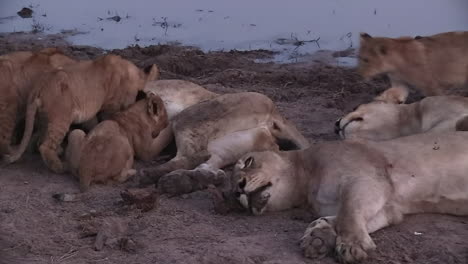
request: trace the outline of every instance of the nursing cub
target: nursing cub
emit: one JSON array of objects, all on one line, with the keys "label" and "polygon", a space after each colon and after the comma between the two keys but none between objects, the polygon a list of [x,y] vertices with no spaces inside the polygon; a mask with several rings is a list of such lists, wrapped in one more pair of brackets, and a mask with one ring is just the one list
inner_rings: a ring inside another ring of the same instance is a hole
[{"label": "nursing cub", "polygon": [[85,122],[95,117],[97,113],[110,114],[126,109],[135,102],[138,91],[142,90],[147,82],[156,79],[159,75],[159,71],[154,64],[146,73],[136,67],[133,63],[115,55],[105,55],[93,61],[81,61],[48,74],[35,83],[35,87],[28,98],[26,118],[24,135],[18,150],[8,157],[8,162],[13,162],[19,159],[26,148],[31,137],[37,112],[40,121],[39,128],[45,131],[41,133],[44,137],[39,147],[39,151],[46,166],[56,173],[62,173],[66,169],[59,157],[58,150],[71,124],[77,124]]},{"label": "nursing cub", "polygon": [[122,183],[137,172],[133,169],[134,156],[145,161],[155,156],[151,143],[168,124],[168,117],[163,103],[160,97],[151,93],[146,99],[139,100],[127,110],[115,114],[110,120],[106,120],[100,123],[86,136],[82,130],[74,130],[70,132],[66,152],[66,158],[70,167],[72,174],[78,176],[80,181],[80,189],[83,191],[87,190],[92,183],[97,182],[105,183],[112,180]]}]

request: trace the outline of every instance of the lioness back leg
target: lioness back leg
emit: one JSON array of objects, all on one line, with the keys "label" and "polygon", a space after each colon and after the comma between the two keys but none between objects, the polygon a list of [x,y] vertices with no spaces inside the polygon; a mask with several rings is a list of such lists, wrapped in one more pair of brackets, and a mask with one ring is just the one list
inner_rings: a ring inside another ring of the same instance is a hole
[{"label": "lioness back leg", "polygon": [[191,157],[187,157],[178,155],[169,161],[165,163],[154,168],[148,168],[142,169],[138,172],[138,176],[140,184],[140,186],[146,186],[152,184],[158,183],[159,179],[164,175],[169,173],[175,170],[182,169],[193,169],[199,164],[203,162],[208,159],[208,155],[204,152],[197,155]]},{"label": "lioness back leg", "polygon": [[228,179],[225,173],[221,168],[234,163],[243,155],[251,151],[278,150],[278,147],[272,135],[266,127],[260,127],[251,129],[235,132],[216,139],[208,144],[208,153],[210,157],[207,161],[201,164],[192,170],[182,169],[174,171],[162,177],[159,182],[162,192],[169,193],[173,195],[182,194],[204,189],[212,184],[216,186],[224,184],[229,184]]},{"label": "lioness back leg", "polygon": [[48,117],[47,131],[43,141],[39,147],[39,151],[46,166],[56,173],[63,173],[65,170],[64,164],[63,164],[58,155],[59,148],[72,122],[71,117],[72,112],[65,110],[60,112],[60,108],[56,108],[58,114],[49,114]]}]

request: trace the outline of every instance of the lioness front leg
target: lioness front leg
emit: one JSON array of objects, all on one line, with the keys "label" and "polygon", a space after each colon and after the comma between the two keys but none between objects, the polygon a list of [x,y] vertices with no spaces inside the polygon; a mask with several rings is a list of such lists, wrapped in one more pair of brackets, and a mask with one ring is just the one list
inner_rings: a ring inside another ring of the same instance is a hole
[{"label": "lioness front leg", "polygon": [[[64,138],[71,124],[71,120],[67,119],[65,120],[61,120],[58,118],[53,118],[49,117],[49,122],[47,126],[47,131],[43,141],[39,148],[42,158],[48,168],[50,168],[53,172],[58,173],[63,173],[66,169],[63,162],[59,159],[58,153],[60,145]],[[65,114],[59,116],[62,118],[66,116],[68,117],[72,116]]]},{"label": "lioness front leg", "polygon": [[369,177],[365,180],[361,180],[357,179],[355,182],[351,179],[349,184],[343,187],[340,198],[341,205],[336,218],[336,231],[337,235],[336,244],[336,255],[339,260],[344,263],[354,263],[366,259],[368,251],[375,249],[376,245],[368,234],[390,224],[393,217],[388,213],[393,213],[387,206],[389,194],[391,187],[386,181],[381,179],[377,180]]}]

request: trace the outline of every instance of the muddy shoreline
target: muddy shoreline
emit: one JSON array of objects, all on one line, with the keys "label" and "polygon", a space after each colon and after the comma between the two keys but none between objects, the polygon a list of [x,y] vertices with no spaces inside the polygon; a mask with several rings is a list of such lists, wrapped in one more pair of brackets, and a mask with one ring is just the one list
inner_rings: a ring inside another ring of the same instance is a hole
[{"label": "muddy shoreline", "polygon": [[[157,208],[147,212],[122,206],[120,193],[126,186],[95,186],[79,202],[61,203],[51,197],[56,192],[77,192],[77,182],[69,175],[56,175],[46,170],[38,155],[29,155],[18,163],[0,168],[0,263],[221,263],[335,263],[331,257],[315,262],[304,258],[299,250],[298,241],[312,217],[303,210],[299,209],[256,217],[243,213],[233,213],[223,216],[215,214],[210,196],[206,190],[174,198],[160,196]],[[60,46],[66,54],[79,59],[90,59],[108,52],[121,55],[142,67],[155,63],[162,69],[162,79],[186,79],[219,93],[250,91],[265,93],[275,101],[283,115],[294,122],[305,136],[313,142],[338,139],[333,132],[333,124],[336,119],[357,105],[369,100],[388,86],[386,79],[364,82],[353,68],[343,68],[315,61],[289,64],[255,63],[274,55],[271,51],[261,50],[244,52],[238,51],[205,53],[193,47],[159,45],[142,48],[137,46],[107,51],[87,46],[70,45],[60,35],[0,34],[0,54],[18,50],[39,49],[46,46]],[[372,235],[378,248],[366,263],[378,263],[463,264],[468,262],[468,218],[442,215],[418,215],[407,217],[404,223],[381,230]],[[97,252],[93,246],[95,238],[91,230],[104,226],[116,227],[121,225],[126,227],[113,232],[117,238],[126,238],[110,242]],[[146,164],[138,163],[139,167],[153,165],[160,161]],[[417,99],[419,95],[413,95],[411,100]]]}]

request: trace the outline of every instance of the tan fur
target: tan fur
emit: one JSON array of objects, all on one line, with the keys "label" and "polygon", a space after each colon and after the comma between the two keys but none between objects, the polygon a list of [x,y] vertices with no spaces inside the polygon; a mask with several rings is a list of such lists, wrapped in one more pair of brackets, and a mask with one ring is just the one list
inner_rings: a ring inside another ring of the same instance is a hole
[{"label": "tan fur", "polygon": [[14,52],[0,56],[0,151],[0,156],[12,152],[11,145],[16,124],[23,118],[25,114],[28,96],[35,82],[44,74],[53,70],[69,64],[75,63],[74,60],[62,54],[58,49],[52,48],[47,48],[36,52],[24,51]]},{"label": "tan fur", "polygon": [[93,61],[83,61],[67,66],[48,74],[39,80],[35,85],[34,91],[29,95],[24,135],[18,150],[9,157],[8,161],[13,162],[20,158],[31,136],[37,111],[41,121],[40,128],[45,130],[43,142],[38,146],[43,160],[50,169],[57,173],[62,173],[65,169],[57,151],[71,124],[77,124],[85,122],[95,117],[98,112],[108,114],[124,110],[134,103],[138,92],[143,89],[147,81],[151,81],[159,77],[159,72],[155,64],[147,75],[133,64],[117,55],[105,55]]},{"label": "tan fur", "polygon": [[[418,102],[410,104],[395,104],[393,98],[388,101],[383,100],[382,96],[378,96],[378,100],[365,104],[359,106],[352,112],[337,121],[335,131],[344,139],[348,139],[359,138],[379,141],[415,134],[429,132],[438,132],[464,130],[462,120],[468,116],[468,98],[459,96],[439,96],[427,97]],[[393,93],[394,96],[402,98],[407,96],[406,90],[402,90],[400,95]]]},{"label": "tan fur", "polygon": [[468,134],[464,132],[450,132],[446,133],[429,133],[404,137],[382,142],[364,141],[341,141],[318,143],[305,150],[282,152],[266,151],[246,154],[237,162],[232,176],[239,179],[237,192],[240,202],[254,214],[261,214],[267,211],[277,211],[299,206],[308,206],[321,217],[310,224],[301,240],[301,247],[306,257],[319,258],[329,255],[333,250],[340,262],[349,263],[360,261],[366,258],[369,251],[374,249],[375,245],[369,234],[387,226],[399,223],[405,214],[422,213],[437,213],[459,215],[468,215]]},{"label": "tan fur", "polygon": [[304,148],[309,146],[309,142],[300,134],[292,123],[282,117],[271,100],[262,94],[247,92],[221,95],[210,100],[204,101],[187,108],[176,116],[172,121],[172,128],[175,134],[175,139],[177,147],[177,154],[175,158],[159,167],[143,170],[141,184],[148,184],[157,182],[162,192],[173,194],[180,194],[206,188],[208,184],[221,184],[225,178],[225,174],[221,169],[226,166],[233,163],[245,153],[256,150],[278,149],[277,141],[281,139],[294,143],[296,148]]},{"label": "tan fur", "polygon": [[449,32],[418,38],[410,38],[406,37],[398,38],[373,37],[362,32],[360,44],[358,72],[367,79],[382,74],[388,75],[393,86],[413,87],[419,90],[427,96],[436,95],[451,94],[450,90],[459,88],[468,89],[468,32]]},{"label": "tan fur", "polygon": [[[148,94],[156,94],[163,99],[165,107],[168,114],[169,120],[172,120],[175,116],[188,107],[198,103],[218,96],[218,94],[208,91],[203,87],[194,83],[182,80],[157,80],[148,83],[143,90]],[[171,125],[170,125],[164,129],[156,139],[151,142],[152,148],[155,152],[154,155],[159,154],[164,148],[168,146],[173,139],[174,135],[173,134]]]},{"label": "tan fur", "polygon": [[147,159],[154,156],[154,151],[151,147],[150,142],[159,135],[160,131],[168,124],[168,118],[161,98],[155,95],[151,95],[146,99],[140,100],[128,109],[122,112],[117,113],[111,120],[107,120],[100,123],[85,137],[81,130],[73,130],[69,136],[69,144],[66,151],[68,160],[72,173],[78,176],[80,180],[80,187],[82,191],[86,191],[93,182],[99,182],[106,183],[111,180],[119,182],[123,182],[136,173],[133,167],[134,156],[141,159]]}]

